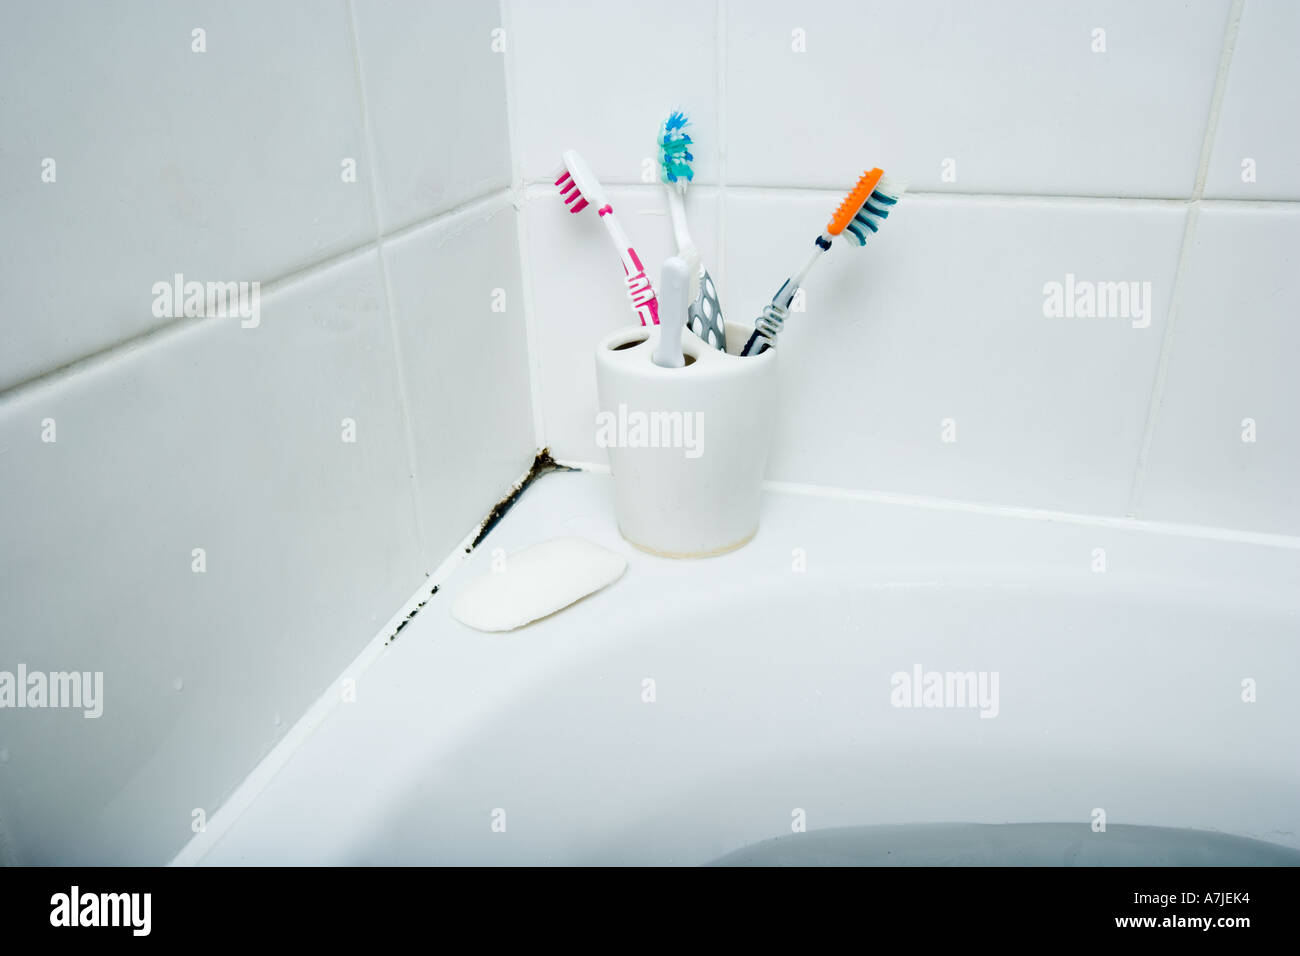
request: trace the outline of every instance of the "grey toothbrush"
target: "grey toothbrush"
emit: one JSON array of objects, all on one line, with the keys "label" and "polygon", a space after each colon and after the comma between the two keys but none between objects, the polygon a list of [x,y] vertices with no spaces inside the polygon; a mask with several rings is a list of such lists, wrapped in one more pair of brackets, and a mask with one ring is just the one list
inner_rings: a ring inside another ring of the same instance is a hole
[{"label": "grey toothbrush", "polygon": [[862,174],[857,184],[840,205],[823,233],[815,239],[815,249],[799,272],[786,280],[755,322],[754,330],[741,352],[742,356],[756,355],[774,346],[795,295],[812,267],[831,246],[833,237],[843,234],[850,242],[859,246],[865,245],[867,237],[877,232],[880,225],[905,191],[907,185],[888,181],[881,169],[876,168]]},{"label": "grey toothbrush", "polygon": [[[693,179],[692,163],[694,158],[689,148],[693,141],[684,128],[691,122],[682,112],[673,112],[660,127],[658,146],[661,182],[666,186],[679,258],[698,258],[698,252],[690,236],[685,215],[684,196],[688,185]],[[687,327],[708,344],[721,351],[726,351],[724,319],[714,283],[702,263],[699,267],[699,291],[690,301],[687,312]]]}]

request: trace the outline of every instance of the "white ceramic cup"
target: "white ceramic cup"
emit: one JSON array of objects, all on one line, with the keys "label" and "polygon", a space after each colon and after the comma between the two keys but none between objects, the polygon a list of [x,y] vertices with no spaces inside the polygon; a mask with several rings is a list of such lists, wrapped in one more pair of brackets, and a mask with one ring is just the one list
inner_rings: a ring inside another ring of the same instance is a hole
[{"label": "white ceramic cup", "polygon": [[656,366],[651,358],[660,330],[629,326],[604,338],[595,355],[598,388],[597,443],[606,448],[614,481],[616,514],[620,532],[629,542],[646,551],[667,557],[702,557],[724,553],[746,544],[757,532],[762,483],[777,404],[776,349],[751,357],[738,356],[752,328],[727,322],[728,353],[713,349],[688,330],[682,331],[686,366],[675,369]]}]

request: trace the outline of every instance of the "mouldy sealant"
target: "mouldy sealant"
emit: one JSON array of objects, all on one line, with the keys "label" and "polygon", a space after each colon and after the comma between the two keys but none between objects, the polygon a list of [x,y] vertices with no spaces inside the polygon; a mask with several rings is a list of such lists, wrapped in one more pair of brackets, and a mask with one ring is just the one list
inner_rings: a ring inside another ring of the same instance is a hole
[{"label": "mouldy sealant", "polygon": [[493,529],[514,505],[531,483],[543,475],[552,471],[576,471],[577,469],[558,464],[549,453],[549,448],[543,448],[536,456],[528,472],[489,512],[472,542],[466,549],[466,553],[472,552]]}]

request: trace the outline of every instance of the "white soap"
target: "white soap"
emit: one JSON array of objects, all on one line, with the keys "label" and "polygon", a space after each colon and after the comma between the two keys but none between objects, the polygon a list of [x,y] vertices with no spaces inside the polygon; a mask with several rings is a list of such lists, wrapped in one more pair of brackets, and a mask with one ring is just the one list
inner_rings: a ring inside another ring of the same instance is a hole
[{"label": "white soap", "polygon": [[584,539],[567,537],[550,540],[506,555],[502,567],[492,570],[469,583],[454,602],[451,612],[455,619],[478,630],[493,632],[512,630],[551,614],[612,583],[624,573],[627,563],[625,557]]}]

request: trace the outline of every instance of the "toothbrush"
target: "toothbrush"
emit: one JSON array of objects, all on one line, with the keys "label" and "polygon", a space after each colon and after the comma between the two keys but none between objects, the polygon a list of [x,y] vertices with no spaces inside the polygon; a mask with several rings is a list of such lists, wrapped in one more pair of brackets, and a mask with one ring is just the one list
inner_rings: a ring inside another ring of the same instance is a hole
[{"label": "toothbrush", "polygon": [[[693,179],[693,156],[689,149],[693,141],[685,129],[691,122],[682,112],[673,112],[661,126],[658,143],[661,180],[666,188],[679,256],[684,257],[696,248],[690,236],[685,213],[684,198],[688,185]],[[699,290],[689,303],[688,327],[705,342],[725,352],[725,326],[714,283],[702,264],[699,269]]]},{"label": "toothbrush", "polygon": [[685,364],[682,343],[682,334],[687,321],[689,305],[696,300],[702,272],[694,247],[689,247],[685,256],[668,257],[663,266],[660,289],[661,317],[659,339],[652,354],[654,365],[667,368],[682,368]]},{"label": "toothbrush", "polygon": [[618,249],[625,271],[625,281],[633,309],[643,326],[659,325],[658,302],[652,285],[630,241],[618,222],[598,180],[576,151],[570,150],[563,153],[563,166],[554,181],[571,213],[579,213],[591,203],[596,203],[597,212]]},{"label": "toothbrush", "polygon": [[847,240],[859,246],[865,245],[867,238],[875,232],[905,191],[907,185],[889,181],[878,167],[861,175],[857,184],[837,209],[825,231],[815,239],[815,249],[799,272],[786,280],[755,322],[755,329],[741,352],[742,356],[757,355],[775,345],[777,334],[781,331],[791,303],[812,267],[831,246],[832,237],[847,233]]}]

